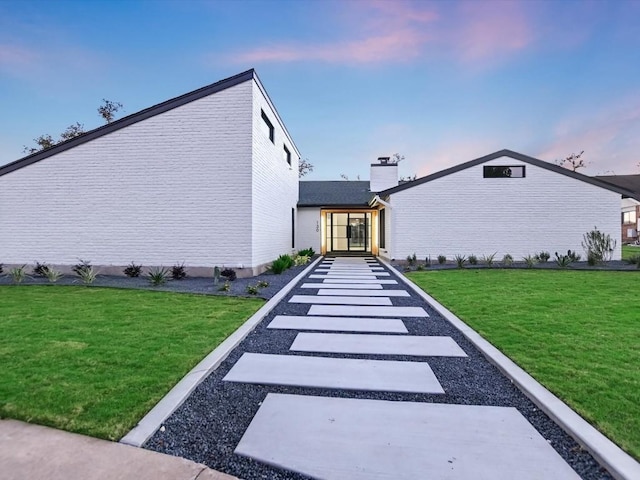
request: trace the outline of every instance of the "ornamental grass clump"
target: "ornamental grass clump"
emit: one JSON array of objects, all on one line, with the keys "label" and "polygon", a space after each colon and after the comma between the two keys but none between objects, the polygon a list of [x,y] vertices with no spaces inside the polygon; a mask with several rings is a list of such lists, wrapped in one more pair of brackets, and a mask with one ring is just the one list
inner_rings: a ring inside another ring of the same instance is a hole
[{"label": "ornamental grass clump", "polygon": [[455,257],[454,258],[458,269],[459,268],[464,268],[464,266],[467,260],[466,256],[462,255],[455,255]]},{"label": "ornamental grass clump", "polygon": [[547,262],[550,258],[551,257],[549,252],[545,251],[540,251],[542,252],[537,253],[534,258],[535,258],[536,262],[541,263],[547,263]]},{"label": "ornamental grass clump", "polygon": [[497,253],[497,252],[492,253],[494,254],[488,255],[483,255],[481,260],[483,264],[487,266],[488,268],[492,268],[494,264],[494,260]]},{"label": "ornamental grass clump", "polygon": [[505,254],[502,260],[502,263],[504,267],[511,267],[513,264],[513,259],[512,255],[508,254]]},{"label": "ornamental grass clump", "polygon": [[272,262],[271,271],[275,274],[280,274],[285,271],[288,267],[288,262],[284,259],[281,257]]},{"label": "ornamental grass clump", "polygon": [[45,276],[50,283],[55,283],[63,276],[61,272],[49,266],[46,270],[45,272]]},{"label": "ornamental grass clump", "polygon": [[36,261],[35,265],[33,269],[33,275],[37,277],[45,277],[49,267],[46,263],[42,262],[43,263]]},{"label": "ornamental grass clump", "polygon": [[594,227],[594,230],[586,233],[583,236],[582,246],[587,254],[587,261],[589,265],[593,265],[605,262],[610,261],[617,244],[616,240],[611,238],[610,234],[605,234]]},{"label": "ornamental grass clump", "polygon": [[25,279],[27,277],[26,272],[26,265],[22,265],[21,267],[15,267],[9,270],[9,275],[11,276],[13,283],[18,284],[22,283]]},{"label": "ornamental grass clump", "polygon": [[93,269],[90,265],[88,268],[83,268],[78,270],[77,273],[81,280],[85,284],[92,284],[97,277],[98,271]]},{"label": "ornamental grass clump", "polygon": [[159,266],[161,267],[155,267],[150,270],[148,274],[148,279],[152,286],[159,286],[164,284],[168,281],[169,271],[166,267]]},{"label": "ornamental grass clump", "polygon": [[305,256],[310,258],[314,256],[315,254],[315,252],[313,248],[310,247],[299,251],[298,250],[298,255],[301,256]]},{"label": "ornamental grass clump", "polygon": [[533,268],[533,267],[537,262],[537,260],[535,256],[528,255],[524,257],[523,258],[524,263],[525,261],[526,268]]}]

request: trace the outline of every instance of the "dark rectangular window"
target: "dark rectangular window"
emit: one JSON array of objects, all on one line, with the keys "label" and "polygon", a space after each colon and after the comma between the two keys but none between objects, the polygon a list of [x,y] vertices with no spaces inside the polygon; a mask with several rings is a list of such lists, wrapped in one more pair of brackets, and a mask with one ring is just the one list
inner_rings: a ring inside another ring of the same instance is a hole
[{"label": "dark rectangular window", "polygon": [[273,125],[267,116],[264,111],[261,110],[261,116],[263,123],[263,127],[271,142],[273,143],[274,141],[274,129]]},{"label": "dark rectangular window", "polygon": [[295,208],[291,208],[291,249],[295,248]]},{"label": "dark rectangular window", "polygon": [[483,171],[483,178],[525,178],[525,168],[524,164],[519,166],[484,166]]},{"label": "dark rectangular window", "polygon": [[379,212],[379,221],[378,219],[379,225],[379,248],[386,248],[385,243],[386,245],[386,228],[385,209],[381,209]]},{"label": "dark rectangular window", "polygon": [[287,163],[291,166],[291,154],[288,148],[287,148],[285,144],[283,147],[283,157]]}]

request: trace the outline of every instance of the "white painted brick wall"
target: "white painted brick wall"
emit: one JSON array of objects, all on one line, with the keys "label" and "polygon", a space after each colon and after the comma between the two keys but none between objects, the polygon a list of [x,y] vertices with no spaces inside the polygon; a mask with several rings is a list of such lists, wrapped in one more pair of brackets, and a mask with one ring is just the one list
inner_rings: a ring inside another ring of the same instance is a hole
[{"label": "white painted brick wall", "polygon": [[317,254],[321,252],[321,215],[319,207],[300,207],[298,210],[297,241],[296,239],[298,249],[313,248]]},{"label": "white painted brick wall", "polygon": [[[526,167],[526,178],[483,178],[483,165],[475,166],[391,195],[392,213],[392,258],[403,259],[415,252],[420,260],[428,255],[434,259],[441,254],[451,258],[457,254],[482,256],[497,252],[496,259],[509,252],[518,261],[524,256],[546,250],[553,256],[555,251],[566,253],[567,249],[576,250],[585,258],[581,244],[584,233],[596,227],[617,240],[618,245],[613,258],[620,259],[620,195],[572,178],[525,163]],[[509,158],[488,161],[484,165],[517,165],[522,163]]]},{"label": "white painted brick wall", "polygon": [[[285,132],[274,110],[257,83],[253,82],[253,167],[252,190],[252,230],[253,248],[252,253],[254,265],[261,265],[275,260],[279,255],[292,252],[292,240],[291,209],[294,208],[294,219],[298,198],[298,166],[299,158],[291,140]],[[274,142],[270,140],[262,125],[261,111],[265,112],[274,127]],[[291,154],[291,165],[288,164],[283,155],[285,144]]]},{"label": "white painted brick wall", "polygon": [[0,261],[4,263],[31,263],[35,260],[56,264],[74,264],[79,257],[103,265],[122,265],[133,261],[147,265],[169,265],[182,260],[187,266],[248,265],[252,264],[251,235],[252,183],[251,172],[253,118],[253,82],[249,81],[127,127],[21,169],[0,177]]}]

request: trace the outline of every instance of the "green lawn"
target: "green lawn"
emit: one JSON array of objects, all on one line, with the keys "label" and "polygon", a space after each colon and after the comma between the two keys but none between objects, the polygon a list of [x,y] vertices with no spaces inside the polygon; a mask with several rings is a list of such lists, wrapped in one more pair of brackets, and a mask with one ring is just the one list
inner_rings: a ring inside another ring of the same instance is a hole
[{"label": "green lawn", "polygon": [[264,301],[257,299],[206,296],[134,290],[55,286],[1,286],[0,292],[0,417],[9,417],[112,440],[120,439],[197,363],[263,305]]},{"label": "green lawn", "polygon": [[629,259],[633,256],[635,256],[640,255],[640,246],[639,246],[622,245],[622,259],[625,260]]},{"label": "green lawn", "polygon": [[640,458],[640,277],[639,272],[514,270],[473,270],[469,269],[410,273],[409,277],[483,336],[633,456]]}]

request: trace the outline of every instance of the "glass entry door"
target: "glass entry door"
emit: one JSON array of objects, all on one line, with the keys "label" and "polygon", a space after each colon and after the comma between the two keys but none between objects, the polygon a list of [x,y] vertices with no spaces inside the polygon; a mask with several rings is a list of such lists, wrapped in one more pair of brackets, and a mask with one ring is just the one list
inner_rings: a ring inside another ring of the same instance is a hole
[{"label": "glass entry door", "polygon": [[360,213],[331,213],[327,215],[327,245],[329,251],[338,252],[366,252],[370,250],[371,238],[371,213],[365,212]]}]

